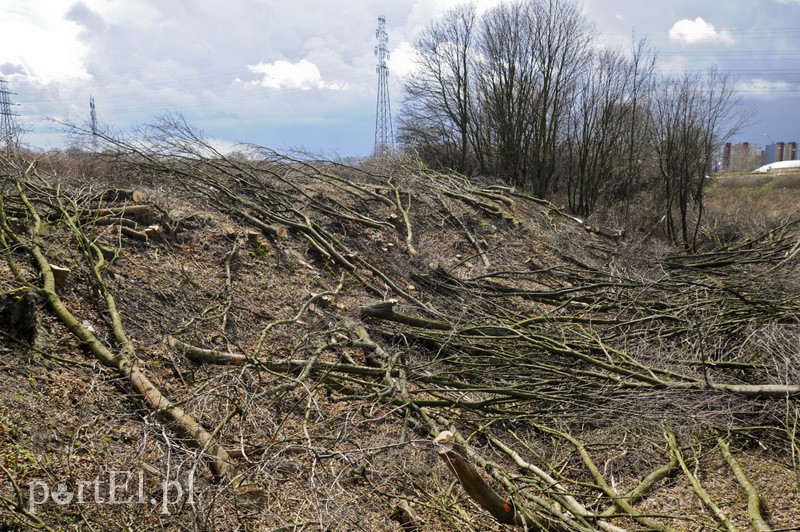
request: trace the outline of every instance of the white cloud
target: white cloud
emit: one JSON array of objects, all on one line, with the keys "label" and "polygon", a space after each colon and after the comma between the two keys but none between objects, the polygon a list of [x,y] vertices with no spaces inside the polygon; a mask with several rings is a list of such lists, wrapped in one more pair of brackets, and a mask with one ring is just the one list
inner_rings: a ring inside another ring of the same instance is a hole
[{"label": "white cloud", "polygon": [[[427,0],[418,2],[414,9],[418,8],[427,10],[434,15],[439,15],[448,10],[464,4],[463,0]],[[486,11],[501,4],[503,0],[478,0],[473,2],[476,6],[478,12],[481,13]]]},{"label": "white cloud", "polygon": [[212,148],[218,152],[224,155],[229,155],[243,148],[240,144],[227,140],[210,137],[204,139],[207,144]]},{"label": "white cloud", "polygon": [[793,87],[788,82],[767,80],[762,78],[754,78],[749,80],[741,82],[737,88],[739,91],[744,92],[771,93],[777,91],[784,91]]},{"label": "white cloud", "polygon": [[339,81],[329,82],[324,81],[318,67],[307,59],[303,59],[295,63],[283,60],[278,60],[272,63],[266,63],[260,62],[254,65],[248,65],[247,68],[253,73],[262,75],[261,79],[244,83],[272,89],[292,89],[309,90],[314,89],[347,90],[348,84]]},{"label": "white cloud", "polygon": [[711,43],[734,44],[735,40],[727,30],[723,30],[717,31],[713,24],[706,22],[701,16],[693,20],[683,19],[675,23],[669,31],[669,36],[670,40],[682,42],[687,44],[706,43]]},{"label": "white cloud", "polygon": [[412,46],[408,41],[403,41],[392,51],[388,63],[389,69],[392,75],[400,77],[406,76],[416,70],[416,65],[415,60],[417,55]]},{"label": "white cloud", "polygon": [[74,22],[65,19],[64,3],[59,0],[40,0],[36,2],[17,2],[0,4],[0,65],[8,65],[19,73],[23,73],[31,81],[45,84],[75,80],[84,80],[92,78],[83,62],[89,50],[79,39],[82,28]]},{"label": "white cloud", "polygon": [[163,23],[164,15],[159,9],[159,3],[148,0],[85,0],[79,2],[85,4],[87,8],[97,13],[108,23],[130,26],[154,28]]}]

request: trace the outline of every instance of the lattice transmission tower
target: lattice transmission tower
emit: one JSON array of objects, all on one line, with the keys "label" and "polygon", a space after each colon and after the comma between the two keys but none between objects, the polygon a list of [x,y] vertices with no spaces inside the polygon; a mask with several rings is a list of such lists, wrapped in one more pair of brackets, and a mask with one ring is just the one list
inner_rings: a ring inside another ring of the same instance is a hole
[{"label": "lattice transmission tower", "polygon": [[376,70],[378,74],[378,86],[374,154],[376,156],[386,155],[394,149],[394,143],[388,84],[389,71],[387,63],[389,58],[388,43],[388,36],[385,29],[385,17],[381,15],[378,19],[378,27],[375,33],[379,43],[375,48],[375,54],[378,59]]},{"label": "lattice transmission tower", "polygon": [[97,129],[97,119],[95,103],[94,99],[91,94],[89,99],[90,117],[90,124],[92,136],[91,141],[91,145],[93,149],[96,149],[98,144]]},{"label": "lattice transmission tower", "polygon": [[97,135],[97,119],[94,99],[90,94],[89,102],[91,127],[92,135],[95,136]]},{"label": "lattice transmission tower", "polygon": [[0,76],[0,140],[7,145],[13,144],[16,139],[17,133],[16,115],[12,110],[12,105],[10,97],[13,93],[9,91],[6,79]]}]

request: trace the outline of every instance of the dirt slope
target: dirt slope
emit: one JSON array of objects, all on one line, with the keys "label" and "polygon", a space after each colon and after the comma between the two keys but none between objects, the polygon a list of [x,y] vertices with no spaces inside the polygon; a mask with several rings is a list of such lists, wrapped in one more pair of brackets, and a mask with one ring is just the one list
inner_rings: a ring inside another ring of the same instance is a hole
[{"label": "dirt slope", "polygon": [[[586,226],[551,205],[508,189],[430,172],[406,161],[351,168],[324,162],[310,164],[262,151],[234,158],[186,147],[172,138],[168,149],[116,144],[113,157],[79,154],[4,159],[0,350],[0,528],[128,530],[487,530],[504,528],[465,493],[431,441],[440,430],[453,430],[483,480],[524,519],[554,530],[700,530],[748,527],[748,496],[721,450],[727,447],[763,500],[760,516],[776,530],[800,524],[800,466],[795,438],[800,418],[798,235],[795,224],[702,255],[685,255],[657,249],[640,234],[621,236]],[[37,249],[47,264],[69,268],[68,278],[51,289]]]}]

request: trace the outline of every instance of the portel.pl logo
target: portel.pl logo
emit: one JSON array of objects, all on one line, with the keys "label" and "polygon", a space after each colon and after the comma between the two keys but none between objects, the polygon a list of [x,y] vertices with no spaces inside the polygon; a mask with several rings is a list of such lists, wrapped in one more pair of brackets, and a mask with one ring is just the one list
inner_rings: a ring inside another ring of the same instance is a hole
[{"label": "portel.pl logo", "polygon": [[169,514],[171,509],[183,503],[193,504],[194,470],[183,476],[164,480],[160,483],[160,496],[152,495],[159,490],[147,490],[143,471],[121,471],[109,470],[106,478],[98,477],[91,480],[73,480],[69,482],[58,482],[54,484],[41,480],[35,480],[29,484],[28,510],[33,514],[38,507],[50,504],[65,506],[72,504],[105,504],[116,505],[149,504],[163,514]]}]

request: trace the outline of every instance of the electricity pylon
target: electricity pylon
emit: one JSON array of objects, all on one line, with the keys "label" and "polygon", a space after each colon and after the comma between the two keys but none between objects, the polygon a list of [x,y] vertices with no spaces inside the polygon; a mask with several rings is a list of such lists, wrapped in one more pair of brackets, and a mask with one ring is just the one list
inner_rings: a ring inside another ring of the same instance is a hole
[{"label": "electricity pylon", "polygon": [[90,94],[89,102],[90,110],[91,129],[93,137],[97,135],[97,122],[96,111],[94,99]]},{"label": "electricity pylon", "polygon": [[389,58],[388,45],[388,36],[385,29],[385,17],[381,15],[378,19],[378,27],[375,33],[379,43],[375,48],[375,54],[378,59],[376,70],[378,74],[378,86],[374,153],[376,157],[386,155],[393,150],[394,144],[388,84],[389,70],[387,64]]},{"label": "electricity pylon", "polygon": [[9,96],[16,93],[9,92],[5,78],[0,77],[0,140],[4,141],[7,146],[13,145],[17,135],[17,125],[15,119],[16,114],[11,111],[12,104]]}]

